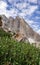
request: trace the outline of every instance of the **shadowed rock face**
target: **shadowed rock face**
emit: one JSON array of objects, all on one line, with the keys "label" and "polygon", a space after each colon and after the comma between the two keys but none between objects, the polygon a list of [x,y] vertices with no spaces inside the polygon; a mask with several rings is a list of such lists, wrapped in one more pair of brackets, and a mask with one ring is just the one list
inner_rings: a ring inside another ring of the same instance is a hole
[{"label": "shadowed rock face", "polygon": [[0,16],[0,26],[2,26],[2,21],[1,20],[2,18]]},{"label": "shadowed rock face", "polygon": [[[2,20],[1,19],[0,17],[0,20],[2,23],[2,28],[6,31],[8,32],[9,30],[11,33],[15,33],[15,35],[18,34],[20,36],[15,36],[17,37],[13,36],[14,37],[16,37],[14,38],[20,41],[21,40],[26,39],[28,42],[33,43],[40,43],[40,35],[34,31],[33,30],[28,24],[29,23],[25,22],[23,18],[18,17],[18,16],[14,19],[11,17],[7,18],[7,17],[3,15],[1,16],[2,18]],[[30,42],[30,41],[31,41],[32,42]],[[0,23],[1,23],[1,22],[0,22]]]}]

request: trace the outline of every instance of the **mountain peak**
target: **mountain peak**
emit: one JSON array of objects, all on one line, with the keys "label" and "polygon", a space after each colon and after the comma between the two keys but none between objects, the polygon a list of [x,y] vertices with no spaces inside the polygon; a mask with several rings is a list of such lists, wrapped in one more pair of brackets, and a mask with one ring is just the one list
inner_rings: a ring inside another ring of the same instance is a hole
[{"label": "mountain peak", "polygon": [[2,20],[1,19],[0,17],[0,23],[2,21],[2,27],[5,31],[9,32],[10,30],[11,33],[15,33],[14,37],[13,35],[12,37],[19,41],[25,39],[24,41],[26,41],[26,40],[31,43],[38,43],[35,45],[39,45],[40,41],[40,35],[33,30],[28,24],[29,23],[26,23],[24,19],[19,17],[18,15],[14,20],[12,17],[10,17],[8,18],[4,16],[0,16],[2,17]]}]

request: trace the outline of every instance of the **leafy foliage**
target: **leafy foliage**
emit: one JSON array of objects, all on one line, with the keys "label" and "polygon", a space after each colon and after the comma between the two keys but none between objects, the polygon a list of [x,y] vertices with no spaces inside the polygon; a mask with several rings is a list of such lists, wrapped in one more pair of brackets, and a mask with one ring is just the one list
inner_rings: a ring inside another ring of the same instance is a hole
[{"label": "leafy foliage", "polygon": [[0,37],[7,37],[5,36],[10,37],[11,37],[11,34],[9,32],[5,32],[4,30],[0,28]]},{"label": "leafy foliage", "polygon": [[[11,37],[7,35],[7,36],[0,37],[0,65],[39,65],[40,61],[40,49],[37,48],[33,46],[28,43],[18,42],[10,38]],[[3,34],[3,33],[2,32],[2,34]],[[5,32],[5,34],[6,34],[6,33]]]}]

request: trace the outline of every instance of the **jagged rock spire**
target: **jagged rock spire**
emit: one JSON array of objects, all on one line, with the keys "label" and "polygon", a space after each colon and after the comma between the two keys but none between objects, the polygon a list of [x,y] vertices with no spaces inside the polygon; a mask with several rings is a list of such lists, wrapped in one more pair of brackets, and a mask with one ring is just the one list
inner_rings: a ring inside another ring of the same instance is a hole
[{"label": "jagged rock spire", "polygon": [[[14,19],[12,17],[7,18],[6,16],[3,15],[3,16],[0,17],[0,21],[1,21],[1,18],[2,18],[2,27],[4,30],[7,31],[7,32],[10,31],[11,33],[15,33],[15,35],[12,37],[16,39],[19,41],[19,40],[22,40],[24,39],[27,40],[28,42],[30,42],[30,43],[37,43],[39,45],[40,42],[40,35],[33,30],[32,28],[29,26],[27,22],[25,22],[25,20],[23,18],[21,18],[18,16]],[[1,23],[1,22],[0,22]],[[1,24],[0,25],[1,25]],[[18,35],[18,36],[17,36]]]}]

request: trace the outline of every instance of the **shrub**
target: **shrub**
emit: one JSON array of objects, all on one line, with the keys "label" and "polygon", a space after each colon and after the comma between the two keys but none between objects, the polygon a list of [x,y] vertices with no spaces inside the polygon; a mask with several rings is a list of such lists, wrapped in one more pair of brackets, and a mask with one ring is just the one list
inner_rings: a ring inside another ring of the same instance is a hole
[{"label": "shrub", "polygon": [[7,37],[5,36],[11,37],[11,34],[9,32],[5,32],[4,30],[0,28],[0,37]]},{"label": "shrub", "polygon": [[4,29],[0,29],[0,65],[40,65],[40,49],[35,47],[32,45],[29,44],[31,43],[20,42],[14,41],[16,40],[11,39],[11,35],[10,34],[5,32],[5,31],[2,30]]},{"label": "shrub", "polygon": [[28,43],[18,42],[8,37],[1,37],[0,40],[0,65],[39,65],[40,59],[40,49],[36,48]]}]

